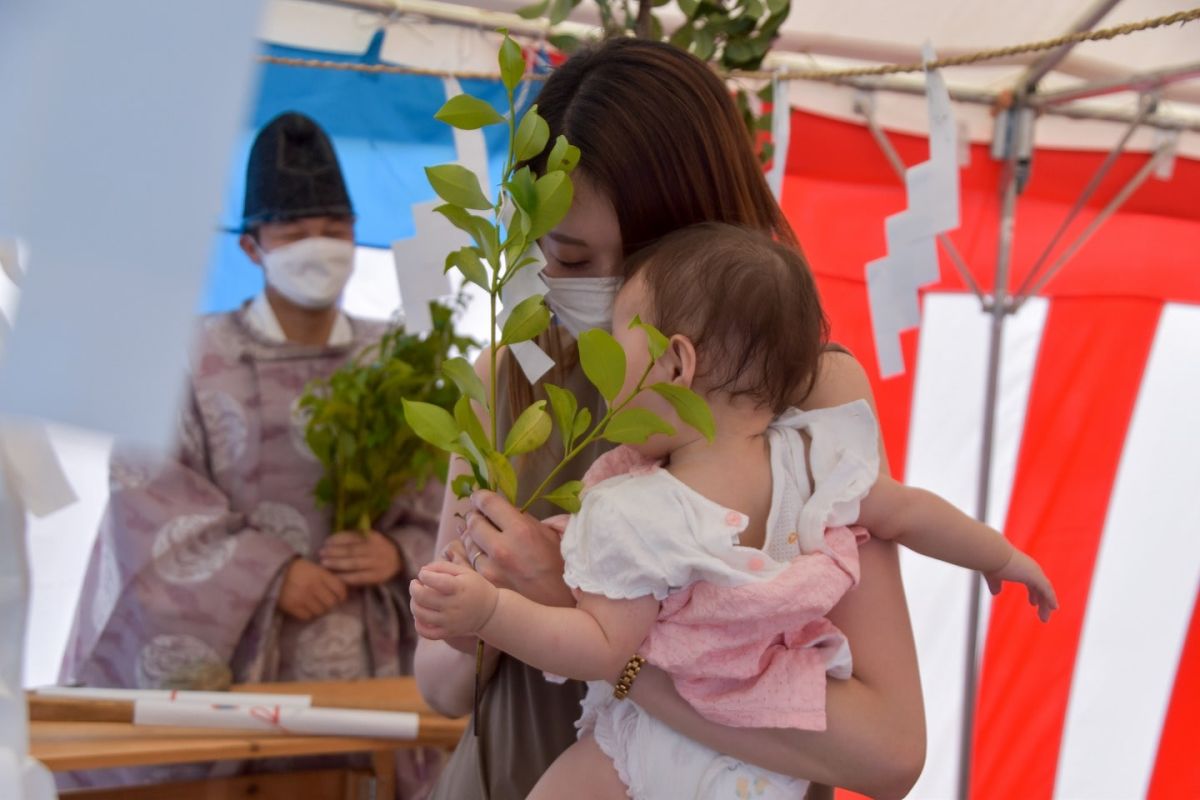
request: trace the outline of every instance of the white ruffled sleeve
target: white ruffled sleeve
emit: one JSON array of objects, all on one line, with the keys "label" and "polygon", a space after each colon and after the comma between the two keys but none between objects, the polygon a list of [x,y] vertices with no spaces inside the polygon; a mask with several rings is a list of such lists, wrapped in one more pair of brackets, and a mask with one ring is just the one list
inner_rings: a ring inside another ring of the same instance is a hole
[{"label": "white ruffled sleeve", "polygon": [[811,442],[808,459],[814,485],[812,494],[800,512],[797,530],[801,552],[808,553],[823,550],[825,528],[849,525],[857,521],[860,513],[860,503],[877,481],[879,471],[878,426],[870,406],[862,399],[845,405],[809,411],[791,409],[779,417],[773,425],[808,431]]},{"label": "white ruffled sleeve", "polygon": [[617,599],[629,599],[651,595],[662,601],[670,592],[699,579],[727,582],[740,580],[739,572],[719,555],[729,550],[747,521],[743,514],[729,515],[697,497],[664,472],[622,477],[605,482],[584,493],[581,510],[571,518],[562,540],[565,582],[573,589]]}]

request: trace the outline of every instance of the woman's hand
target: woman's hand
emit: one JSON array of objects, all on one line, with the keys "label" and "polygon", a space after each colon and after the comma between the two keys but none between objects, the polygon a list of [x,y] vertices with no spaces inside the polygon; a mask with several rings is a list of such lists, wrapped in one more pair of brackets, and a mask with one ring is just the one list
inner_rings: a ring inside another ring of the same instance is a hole
[{"label": "woman's hand", "polygon": [[372,529],[365,535],[356,531],[343,531],[330,536],[322,546],[319,555],[321,565],[335,574],[346,584],[352,586],[373,586],[388,582],[401,572],[404,564],[399,549],[391,539]]},{"label": "woman's hand", "polygon": [[511,589],[542,605],[574,606],[574,597],[563,581],[563,562],[558,531],[516,508],[503,497],[491,491],[476,491],[471,498],[471,510],[460,525],[469,563],[477,572],[498,587]]}]

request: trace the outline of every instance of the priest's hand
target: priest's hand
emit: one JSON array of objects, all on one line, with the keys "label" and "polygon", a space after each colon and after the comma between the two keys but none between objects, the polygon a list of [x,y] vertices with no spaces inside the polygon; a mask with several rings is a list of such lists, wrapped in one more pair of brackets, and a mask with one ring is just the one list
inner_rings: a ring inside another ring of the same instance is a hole
[{"label": "priest's hand", "polygon": [[385,583],[400,573],[403,567],[403,560],[398,547],[391,539],[373,530],[365,534],[357,531],[343,531],[330,536],[322,546],[319,555],[320,564],[332,572],[348,586],[371,586]]},{"label": "priest's hand", "polygon": [[306,621],[322,616],[346,600],[347,594],[346,584],[330,571],[304,558],[296,558],[287,566],[277,605],[281,611],[302,621]]}]

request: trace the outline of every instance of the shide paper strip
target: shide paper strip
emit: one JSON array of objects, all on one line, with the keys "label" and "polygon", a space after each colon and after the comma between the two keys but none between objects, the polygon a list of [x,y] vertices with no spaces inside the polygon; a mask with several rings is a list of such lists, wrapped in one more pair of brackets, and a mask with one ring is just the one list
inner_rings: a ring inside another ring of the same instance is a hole
[{"label": "shide paper strip", "polygon": [[412,205],[415,234],[411,238],[394,242],[392,248],[407,333],[424,334],[432,330],[433,322],[429,307],[429,302],[451,295],[453,291],[449,278],[444,269],[445,252],[469,244],[469,237],[433,209],[441,203],[432,202]]},{"label": "shide paper strip", "polygon": [[[866,275],[869,303],[881,377],[891,377],[905,371],[900,341],[900,332],[920,326],[918,290],[940,279],[935,236],[959,226],[959,203],[957,129],[944,79],[938,70],[926,70],[930,152],[929,160],[908,169],[905,176],[908,204],[906,210],[888,218],[885,223],[887,255],[866,265]],[[927,44],[922,53],[927,64],[935,59],[932,48]]]}]

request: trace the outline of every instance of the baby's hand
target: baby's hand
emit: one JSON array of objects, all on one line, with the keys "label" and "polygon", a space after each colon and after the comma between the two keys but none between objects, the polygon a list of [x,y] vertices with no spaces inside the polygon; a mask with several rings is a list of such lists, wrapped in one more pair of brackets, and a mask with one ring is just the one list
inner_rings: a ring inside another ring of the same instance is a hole
[{"label": "baby's hand", "polygon": [[430,639],[443,639],[477,633],[489,620],[498,602],[498,589],[476,572],[460,564],[447,562],[435,562],[423,568],[410,585],[411,609],[418,634]]},{"label": "baby's hand", "polygon": [[1019,582],[1027,586],[1029,603],[1038,607],[1039,618],[1044,622],[1048,621],[1051,612],[1058,609],[1058,603],[1053,587],[1041,568],[1032,558],[1018,549],[1014,548],[1012,557],[1004,567],[984,575],[991,593],[995,595],[1000,592],[1003,581]]}]

